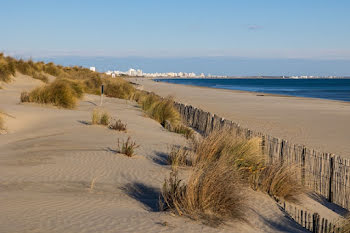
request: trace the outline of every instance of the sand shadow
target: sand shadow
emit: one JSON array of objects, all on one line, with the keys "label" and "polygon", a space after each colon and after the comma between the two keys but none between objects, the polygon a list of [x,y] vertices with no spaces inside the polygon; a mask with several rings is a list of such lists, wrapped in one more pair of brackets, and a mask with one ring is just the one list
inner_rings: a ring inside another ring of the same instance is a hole
[{"label": "sand shadow", "polygon": [[91,101],[83,101],[89,103],[95,106],[99,106],[97,104]]},{"label": "sand shadow", "polygon": [[104,149],[104,151],[109,152],[115,153],[116,154],[120,153],[120,150],[116,149],[112,149],[111,147],[108,147]]},{"label": "sand shadow", "polygon": [[157,212],[160,211],[159,205],[160,191],[159,189],[150,186],[137,182],[133,183],[130,183],[121,188],[128,196],[138,201],[143,204],[146,208],[148,210],[153,212]]},{"label": "sand shadow", "polygon": [[155,152],[156,156],[154,157],[152,157],[153,162],[157,164],[162,166],[166,166],[169,165],[168,160],[168,154],[161,152]]},{"label": "sand shadow", "polygon": [[91,122],[80,120],[77,121],[80,123],[86,125],[92,125]]},{"label": "sand shadow", "polygon": [[258,212],[254,210],[253,210],[259,217],[264,223],[274,230],[280,232],[299,233],[305,233],[310,232],[297,223],[291,218],[288,215],[280,206],[277,207],[283,212],[285,216],[284,217],[280,217],[276,220],[272,220],[267,218],[263,216]]},{"label": "sand shadow", "polygon": [[309,193],[308,195],[309,197],[322,205],[327,208],[342,216],[346,216],[348,214],[348,210],[347,210],[336,204],[329,202],[327,199],[320,195],[315,193]]}]

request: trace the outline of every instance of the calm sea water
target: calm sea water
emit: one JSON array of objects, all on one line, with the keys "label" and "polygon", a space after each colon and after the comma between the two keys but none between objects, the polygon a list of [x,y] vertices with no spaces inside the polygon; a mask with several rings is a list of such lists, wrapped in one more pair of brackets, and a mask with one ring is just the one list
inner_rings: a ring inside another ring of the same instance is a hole
[{"label": "calm sea water", "polygon": [[344,101],[350,102],[350,79],[157,79],[157,81],[179,84],[192,85],[212,88],[216,88],[234,90],[250,91],[262,93],[280,94],[285,95],[303,97],[307,97],[328,99]]}]

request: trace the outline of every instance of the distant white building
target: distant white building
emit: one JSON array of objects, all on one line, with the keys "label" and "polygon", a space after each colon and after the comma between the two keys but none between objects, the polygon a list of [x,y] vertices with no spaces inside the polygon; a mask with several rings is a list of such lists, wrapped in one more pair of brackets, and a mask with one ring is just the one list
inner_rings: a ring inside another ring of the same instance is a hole
[{"label": "distant white building", "polygon": [[96,72],[96,68],[94,67],[90,67],[90,70],[94,72]]}]

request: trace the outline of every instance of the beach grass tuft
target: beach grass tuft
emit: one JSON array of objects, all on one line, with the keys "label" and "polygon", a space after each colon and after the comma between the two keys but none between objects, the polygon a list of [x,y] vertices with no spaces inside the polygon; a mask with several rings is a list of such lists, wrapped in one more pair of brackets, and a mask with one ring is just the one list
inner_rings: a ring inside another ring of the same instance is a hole
[{"label": "beach grass tuft", "polygon": [[118,152],[123,154],[129,157],[131,157],[135,155],[135,149],[136,149],[140,146],[136,144],[137,143],[133,141],[132,142],[131,137],[127,137],[129,138],[125,141],[120,142],[119,138],[117,143],[118,151]]},{"label": "beach grass tuft", "polygon": [[186,147],[182,147],[174,146],[171,149],[171,150],[167,159],[168,164],[171,165],[172,169],[172,170],[176,170],[178,167],[187,166],[192,166],[194,153],[193,152],[192,150]]},{"label": "beach grass tuft", "polygon": [[116,79],[111,79],[107,81],[106,86],[105,92],[106,96],[111,97],[123,99],[131,100],[135,92],[135,88],[128,82],[119,78],[114,78]]},{"label": "beach grass tuft", "polygon": [[204,223],[215,227],[227,220],[232,219],[244,220],[244,215],[245,197],[242,191],[242,186],[240,182],[240,177],[236,169],[221,159],[220,160],[204,164],[197,165],[186,183],[179,179],[176,171],[171,172],[170,177],[165,180],[162,188],[160,205],[163,210],[170,210],[175,214],[181,216],[186,216],[192,219],[201,221]]},{"label": "beach grass tuft", "polygon": [[91,124],[96,125],[102,125],[107,126],[109,124],[110,120],[110,116],[108,112],[101,110],[96,108],[96,109],[93,110],[92,115],[92,119]]},{"label": "beach grass tuft", "polygon": [[35,89],[28,94],[24,92],[21,95],[21,102],[33,102],[43,104],[51,104],[59,107],[71,109],[76,108],[77,100],[81,98],[83,94],[81,85],[80,87],[78,83],[74,82],[75,81],[70,82],[66,80],[58,79],[52,83]]},{"label": "beach grass tuft", "polygon": [[49,83],[47,82],[49,81],[47,76],[43,73],[39,72],[34,72],[32,76],[35,80],[36,79],[40,80],[45,83]]},{"label": "beach grass tuft", "polygon": [[100,123],[102,125],[108,126],[106,125],[108,125],[110,121],[110,117],[108,113],[107,112],[103,112],[101,116]]},{"label": "beach grass tuft", "polygon": [[258,171],[251,175],[250,183],[251,183],[253,189],[262,191],[266,193],[270,196],[277,200],[282,199],[291,202],[298,202],[298,196],[306,192],[306,188],[295,178],[295,174],[297,174],[298,167],[290,165],[289,166],[278,163],[266,165],[263,169],[259,169]]}]

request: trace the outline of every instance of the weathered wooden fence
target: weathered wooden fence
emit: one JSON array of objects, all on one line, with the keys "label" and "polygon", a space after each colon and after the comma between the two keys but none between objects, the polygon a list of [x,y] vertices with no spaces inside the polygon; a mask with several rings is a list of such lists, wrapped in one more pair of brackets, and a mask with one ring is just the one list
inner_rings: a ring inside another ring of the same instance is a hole
[{"label": "weathered wooden fence", "polygon": [[280,203],[281,208],[296,222],[303,227],[310,231],[314,233],[336,233],[340,232],[340,228],[333,222],[331,220],[324,218],[317,213],[302,208],[302,207],[291,204],[292,203],[282,202],[284,203]]},{"label": "weathered wooden fence", "polygon": [[253,131],[249,129],[240,127],[238,124],[192,106],[179,103],[174,103],[180,113],[185,123],[196,130],[203,135],[207,135],[211,132],[216,130],[227,129],[233,130],[237,134],[246,138],[259,137],[262,139],[262,149],[267,156],[270,162],[280,162],[299,165],[301,168],[300,174],[297,174],[305,185],[326,198],[331,202],[350,210],[350,160],[330,153],[322,153],[312,149],[307,148],[302,145],[293,144],[285,140],[277,138],[257,132]]}]

